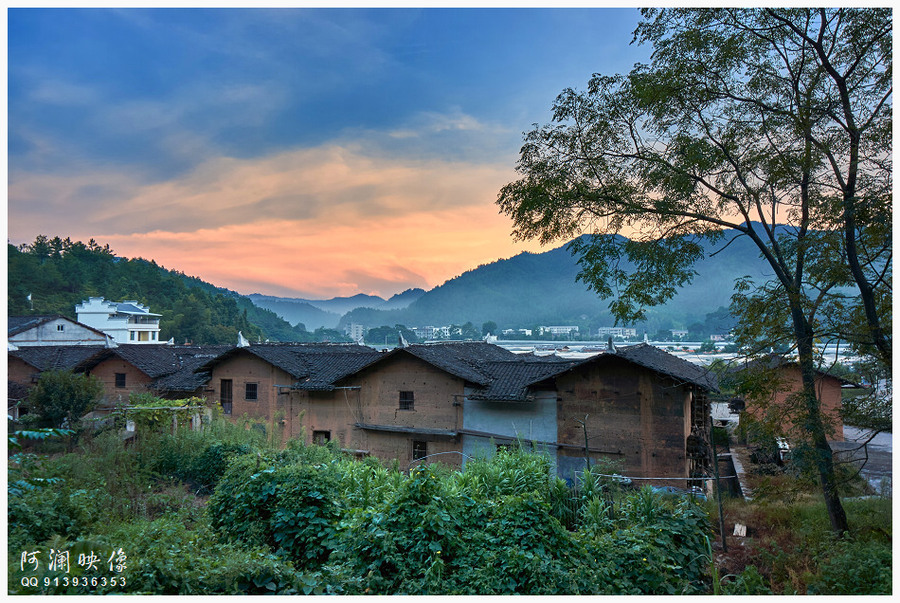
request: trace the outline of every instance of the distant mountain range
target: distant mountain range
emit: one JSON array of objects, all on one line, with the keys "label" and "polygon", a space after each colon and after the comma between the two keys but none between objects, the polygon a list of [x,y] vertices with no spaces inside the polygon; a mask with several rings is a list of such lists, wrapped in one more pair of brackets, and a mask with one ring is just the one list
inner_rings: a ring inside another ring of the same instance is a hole
[{"label": "distant mountain range", "polygon": [[[326,300],[313,300],[255,295],[249,296],[253,303],[274,312],[292,324],[300,322],[309,330],[320,327],[341,328],[349,323],[363,324],[367,327],[402,324],[408,327],[472,323],[480,329],[483,322],[493,321],[501,328],[529,328],[539,325],[572,325],[593,330],[601,326],[612,326],[614,321],[608,309],[609,300],[603,300],[575,279],[580,269],[565,245],[542,253],[522,253],[508,259],[498,260],[469,271],[427,292],[420,289],[411,289],[389,299],[364,295]],[[716,244],[721,250],[695,264],[697,275],[669,304],[648,310],[648,320],[638,328],[652,333],[659,329],[687,329],[690,324],[704,321],[706,315],[729,305],[735,279],[745,275],[758,279],[766,278],[766,266],[753,243],[744,237],[738,237],[730,245]],[[708,252],[714,251],[713,244],[706,242]]]},{"label": "distant mountain range", "polygon": [[255,305],[273,311],[292,325],[302,324],[308,329],[337,327],[343,315],[358,308],[364,308],[387,311],[404,309],[425,294],[424,289],[414,288],[395,295],[386,300],[378,296],[360,294],[350,297],[338,297],[326,300],[314,300],[298,298],[285,298],[273,296],[267,296],[255,293],[248,296]]}]

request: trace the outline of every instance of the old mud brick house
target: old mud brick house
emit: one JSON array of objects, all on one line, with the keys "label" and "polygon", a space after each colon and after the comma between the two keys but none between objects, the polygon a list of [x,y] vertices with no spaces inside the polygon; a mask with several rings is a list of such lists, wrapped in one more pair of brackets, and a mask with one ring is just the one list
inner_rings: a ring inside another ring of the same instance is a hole
[{"label": "old mud brick house", "polygon": [[358,450],[354,437],[355,409],[359,406],[360,387],[336,385],[339,380],[381,357],[381,353],[371,348],[354,344],[329,344],[325,343],[303,344],[282,343],[278,344],[254,344],[233,348],[202,365],[198,370],[209,373],[210,377],[205,393],[208,399],[219,402],[225,414],[235,419],[246,417],[264,422],[275,432],[280,432],[284,440],[303,436],[307,443],[337,440],[346,450]]},{"label": "old mud brick house", "polygon": [[[774,354],[747,362],[732,373],[733,377],[752,388],[743,401],[746,415],[770,425],[777,435],[796,440],[802,438],[804,415],[803,402],[799,395],[803,388],[800,368],[798,363],[779,355]],[[821,371],[816,371],[815,390],[826,425],[826,433],[829,440],[843,441],[843,422],[841,416],[843,386],[854,384]]]},{"label": "old mud brick house", "polygon": [[447,342],[432,344],[411,345],[392,350],[344,381],[360,386],[360,401],[354,425],[360,432],[356,441],[369,454],[384,459],[397,459],[401,468],[405,469],[418,461],[440,462],[454,468],[463,466],[465,412],[468,407],[467,397],[471,392],[488,387],[496,378],[491,371],[492,363],[499,361],[515,361],[516,355],[498,346],[482,342]]},{"label": "old mud brick house", "polygon": [[343,449],[389,461],[396,459],[403,470],[424,458],[460,468],[468,458],[492,454],[495,446],[520,441],[533,443],[550,454],[561,475],[568,477],[585,466],[584,427],[578,421],[585,421],[589,439],[588,454],[594,462],[602,457],[621,460],[625,472],[636,477],[681,478],[703,474],[707,465],[706,450],[695,443],[707,441],[709,409],[707,394],[716,383],[703,369],[648,345],[630,346],[581,361],[516,354],[485,342],[457,342],[406,346],[382,353],[356,345],[338,344],[255,345],[233,349],[201,368],[210,371],[212,393],[234,417],[245,415],[282,427],[285,438],[303,436],[307,442],[338,441]]},{"label": "old mud brick house", "polygon": [[86,346],[58,345],[30,346],[8,352],[9,380],[29,387],[38,381],[39,373],[50,370],[65,370],[93,375],[100,380],[104,388],[104,399],[100,405],[108,407],[127,403],[131,392],[146,392],[169,399],[203,396],[209,373],[197,372],[198,366],[227,351],[228,346],[174,346],[154,345]]},{"label": "old mud brick house", "polygon": [[703,368],[647,344],[639,344],[595,356],[555,376],[558,405],[558,441],[562,444],[557,461],[562,476],[582,467],[584,460],[584,433],[587,432],[589,453],[592,458],[608,457],[622,462],[624,474],[635,477],[683,478],[705,475],[709,461],[707,444],[710,425],[709,392],[718,390],[715,378]]},{"label": "old mud brick house", "polygon": [[585,468],[587,455],[593,464],[602,458],[619,461],[625,475],[648,478],[683,478],[704,475],[708,468],[709,392],[716,390],[716,382],[704,369],[648,345],[641,344],[608,352],[579,361],[550,357],[521,356],[512,361],[489,363],[486,368],[494,378],[487,387],[470,391],[465,401],[463,437],[465,454],[473,454],[484,449],[487,442],[502,443],[516,437],[536,444],[551,454],[560,476],[568,478]]},{"label": "old mud brick house", "polygon": [[178,346],[168,345],[126,344],[106,349],[83,363],[79,368],[100,379],[104,386],[107,401],[118,404],[127,403],[131,393],[149,393],[167,399],[181,399],[195,396],[203,397],[210,374],[196,370],[203,364],[227,351],[230,346]]}]

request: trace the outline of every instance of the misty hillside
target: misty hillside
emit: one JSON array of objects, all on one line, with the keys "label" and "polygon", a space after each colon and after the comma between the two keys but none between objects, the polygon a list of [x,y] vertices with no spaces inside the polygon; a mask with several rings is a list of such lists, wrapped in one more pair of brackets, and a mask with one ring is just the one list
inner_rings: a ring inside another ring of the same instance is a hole
[{"label": "misty hillside", "polygon": [[[511,258],[490,263],[467,272],[426,293],[404,310],[388,311],[358,308],[341,318],[340,326],[352,322],[372,326],[401,324],[415,326],[473,323],[479,327],[483,322],[494,321],[501,328],[529,328],[536,325],[567,324],[591,329],[614,324],[607,306],[611,300],[603,300],[575,279],[580,269],[566,245],[543,253],[522,253]],[[746,274],[759,279],[765,277],[765,266],[752,242],[742,237],[729,244],[705,245],[709,251],[724,247],[722,251],[697,263],[695,280],[666,305],[648,311],[648,320],[640,328],[652,332],[660,328],[685,328],[693,322],[702,322],[705,316],[730,303],[735,278]]]},{"label": "misty hillside", "polygon": [[253,303],[262,308],[272,311],[292,325],[302,324],[308,329],[325,328],[335,328],[339,323],[343,315],[357,308],[367,308],[381,310],[397,310],[406,308],[426,293],[423,289],[414,288],[395,295],[388,300],[376,296],[361,294],[350,297],[339,297],[327,300],[314,300],[298,298],[282,298],[274,296],[267,296],[255,293],[248,296]]}]

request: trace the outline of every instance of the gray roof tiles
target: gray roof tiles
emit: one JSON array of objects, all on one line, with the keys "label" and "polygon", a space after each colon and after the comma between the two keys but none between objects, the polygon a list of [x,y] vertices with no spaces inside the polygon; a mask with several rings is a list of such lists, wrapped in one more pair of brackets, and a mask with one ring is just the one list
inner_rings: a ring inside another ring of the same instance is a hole
[{"label": "gray roof tiles", "polygon": [[40,371],[59,370],[79,370],[81,366],[108,349],[104,346],[32,346],[22,347],[17,350],[8,352],[9,355],[20,359]]},{"label": "gray roof tiles", "polygon": [[247,347],[211,346],[121,345],[115,348],[87,346],[45,346],[25,348],[10,353],[41,370],[58,369],[88,369],[113,356],[120,357],[154,379],[152,388],[162,391],[192,392],[208,382],[210,370],[217,364],[238,354],[251,354],[287,372],[294,381],[291,386],[300,390],[331,391],[342,380],[385,359],[402,354],[409,354],[467,382],[473,390],[471,398],[504,401],[521,401],[527,399],[533,387],[579,366],[620,358],[686,384],[695,385],[706,390],[717,391],[716,378],[707,370],[647,344],[624,347],[582,360],[566,359],[554,356],[517,355],[499,346],[483,342],[449,342],[430,344],[415,344],[385,353],[358,344],[253,344]]}]

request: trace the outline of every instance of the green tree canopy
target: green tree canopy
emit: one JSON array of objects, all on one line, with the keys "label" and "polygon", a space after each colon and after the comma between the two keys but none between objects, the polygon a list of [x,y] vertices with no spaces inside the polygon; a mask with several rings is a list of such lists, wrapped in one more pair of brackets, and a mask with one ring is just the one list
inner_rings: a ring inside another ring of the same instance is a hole
[{"label": "green tree canopy", "polygon": [[694,276],[693,264],[705,254],[696,235],[715,237],[729,228],[750,239],[771,270],[772,280],[759,288],[747,280],[740,281],[732,313],[740,319],[737,332],[744,342],[761,344],[788,337],[801,358],[808,428],[833,529],[843,534],[848,525],[835,488],[833,462],[814,389],[816,336],[849,340],[890,366],[892,18],[890,9],[645,9],[634,40],[654,46],[651,61],[624,75],[594,75],[585,91],[564,90],[555,101],[552,123],[527,132],[517,168],[522,178],[502,188],[497,202],[513,220],[517,238],[538,238],[544,243],[589,232],[572,246],[581,266],[580,278],[603,297],[615,296],[609,307],[620,320],[635,321],[644,317],[645,308],[663,303]]},{"label": "green tree canopy", "polygon": [[81,374],[75,374],[70,371],[52,370],[41,373],[37,383],[28,395],[28,407],[37,416],[41,427],[57,428],[64,427],[73,428],[77,426],[82,416],[94,408],[103,395],[103,386],[99,379],[93,376]]}]

